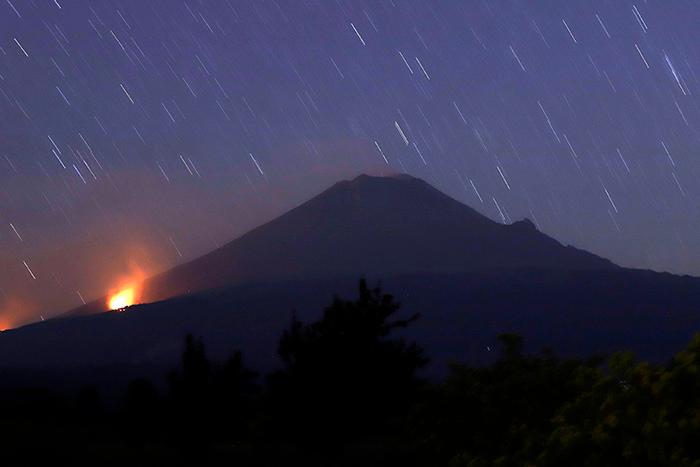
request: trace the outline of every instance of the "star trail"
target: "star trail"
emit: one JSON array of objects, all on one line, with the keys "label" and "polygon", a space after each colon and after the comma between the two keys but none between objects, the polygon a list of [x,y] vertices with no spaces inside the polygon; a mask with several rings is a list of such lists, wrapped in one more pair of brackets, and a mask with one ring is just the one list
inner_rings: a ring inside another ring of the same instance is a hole
[{"label": "star trail", "polygon": [[0,324],[39,320],[104,294],[111,281],[133,269],[151,274],[191,259],[304,201],[335,181],[362,173],[407,173],[422,178],[497,221],[508,223],[527,217],[550,236],[628,266],[700,275],[700,148],[698,94],[700,90],[700,5],[689,0],[529,1],[258,1],[238,0],[164,1],[5,0],[0,7]]}]

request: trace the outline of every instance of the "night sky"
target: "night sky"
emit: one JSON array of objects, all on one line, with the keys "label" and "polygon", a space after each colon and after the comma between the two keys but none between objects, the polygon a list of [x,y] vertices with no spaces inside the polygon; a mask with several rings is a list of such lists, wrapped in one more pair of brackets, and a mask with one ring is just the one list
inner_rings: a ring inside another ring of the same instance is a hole
[{"label": "night sky", "polygon": [[699,137],[700,5],[692,0],[526,1],[348,1],[0,0],[0,328],[52,315],[104,294],[124,276],[148,275],[204,253],[309,198],[337,180],[362,173],[385,174],[405,172],[424,179],[491,218],[508,223],[528,216],[546,234],[629,266],[700,275],[700,141]]}]

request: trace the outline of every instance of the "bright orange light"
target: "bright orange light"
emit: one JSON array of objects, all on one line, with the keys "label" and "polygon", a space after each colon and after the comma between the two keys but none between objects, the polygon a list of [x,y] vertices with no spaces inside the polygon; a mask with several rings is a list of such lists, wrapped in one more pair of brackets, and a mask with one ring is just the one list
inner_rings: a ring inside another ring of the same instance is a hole
[{"label": "bright orange light", "polygon": [[128,307],[136,304],[143,303],[144,295],[143,285],[147,275],[141,267],[134,263],[130,263],[129,271],[119,277],[116,277],[111,281],[114,286],[107,290],[105,304],[106,309],[110,311],[121,311]]},{"label": "bright orange light", "polygon": [[115,294],[110,297],[108,305],[110,310],[119,310],[127,307],[135,303],[135,291],[132,287],[121,291]]}]

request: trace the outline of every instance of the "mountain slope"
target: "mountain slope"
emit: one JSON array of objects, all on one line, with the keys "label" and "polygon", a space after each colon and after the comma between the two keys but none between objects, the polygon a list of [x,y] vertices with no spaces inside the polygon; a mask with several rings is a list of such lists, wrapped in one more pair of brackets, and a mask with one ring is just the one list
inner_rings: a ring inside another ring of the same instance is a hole
[{"label": "mountain slope", "polygon": [[[538,231],[528,219],[507,226],[497,223],[442,193],[423,181],[409,176],[377,177],[362,175],[351,181],[339,182],[316,197],[272,221],[253,230],[224,246],[200,258],[159,275],[145,282],[142,301],[148,302],[207,289],[250,282],[356,276],[367,274],[381,277],[400,274],[478,272],[530,269],[597,270],[615,267],[612,263],[586,252],[565,246]],[[104,300],[83,309],[95,311],[104,309]]]}]

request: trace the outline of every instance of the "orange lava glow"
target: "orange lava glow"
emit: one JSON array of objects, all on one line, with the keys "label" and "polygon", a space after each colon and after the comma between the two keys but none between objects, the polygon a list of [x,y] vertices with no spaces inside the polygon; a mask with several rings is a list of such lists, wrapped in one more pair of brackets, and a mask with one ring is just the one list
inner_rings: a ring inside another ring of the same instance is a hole
[{"label": "orange lava glow", "polygon": [[4,316],[0,316],[0,332],[3,332],[11,329],[16,326],[15,325],[8,317]]},{"label": "orange lava glow", "polygon": [[0,302],[0,333],[17,327],[32,322],[34,316],[39,316],[36,305],[30,300],[22,297],[14,296],[5,296]]},{"label": "orange lava glow", "polygon": [[123,311],[125,308],[142,303],[145,298],[144,282],[149,275],[146,270],[134,261],[130,261],[126,272],[109,280],[113,286],[107,290],[107,298],[105,301],[105,308],[109,311]]},{"label": "orange lava glow", "polygon": [[147,276],[144,270],[134,265],[132,265],[128,274],[122,276],[113,282],[114,286],[107,291],[106,308],[110,311],[121,311],[130,306],[141,303],[143,299],[143,285]]},{"label": "orange lava glow", "polygon": [[110,296],[109,299],[108,306],[110,310],[120,310],[132,305],[136,303],[136,294],[134,288],[127,288],[116,293]]}]

